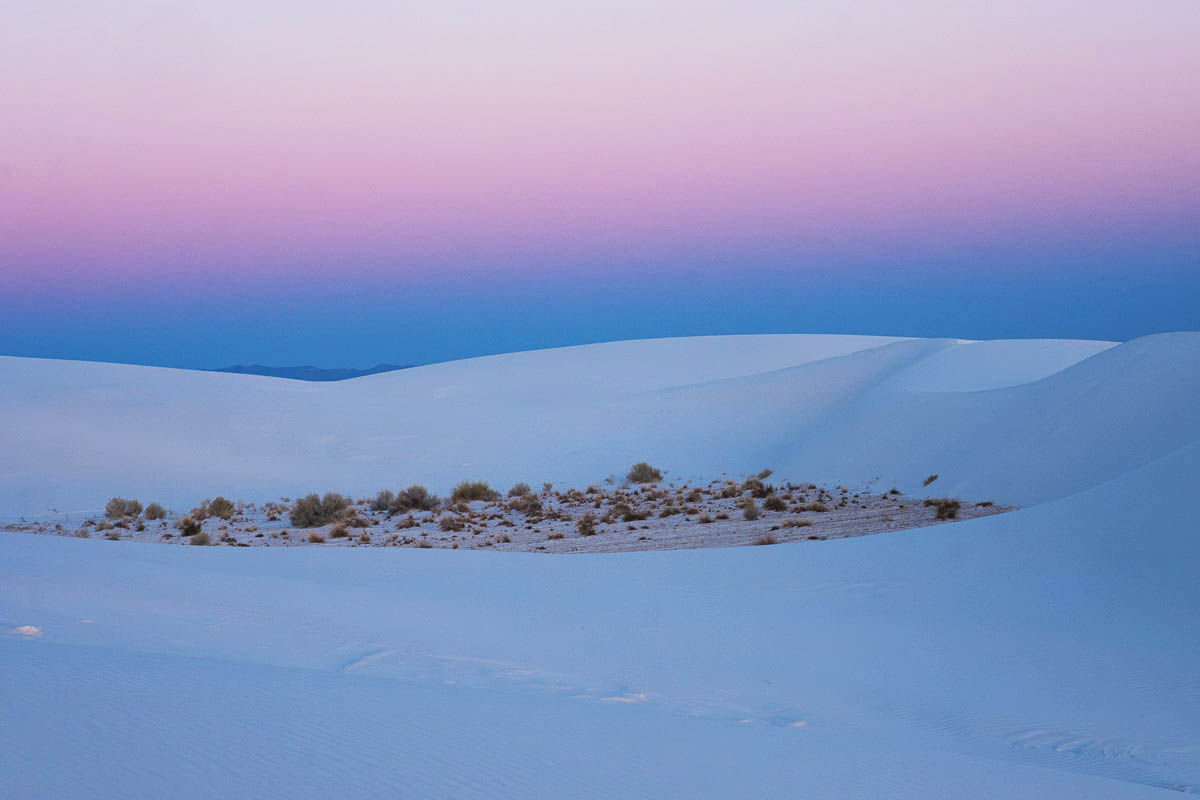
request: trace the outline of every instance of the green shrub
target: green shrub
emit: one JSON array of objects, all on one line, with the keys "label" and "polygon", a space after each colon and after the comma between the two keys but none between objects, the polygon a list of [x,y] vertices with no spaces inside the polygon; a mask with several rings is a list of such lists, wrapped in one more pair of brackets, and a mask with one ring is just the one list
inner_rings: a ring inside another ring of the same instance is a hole
[{"label": "green shrub", "polygon": [[343,496],[337,493],[330,492],[321,497],[314,493],[297,500],[290,509],[289,516],[292,525],[302,528],[322,526],[334,521],[349,507],[349,501]]},{"label": "green shrub", "polygon": [[451,496],[452,502],[490,501],[498,499],[500,495],[485,481],[468,481],[464,480],[453,489]]},{"label": "green shrub", "polygon": [[145,509],[144,515],[147,520],[160,520],[165,518],[166,514],[165,508],[157,502],[151,502]]},{"label": "green shrub", "polygon": [[627,480],[634,483],[656,483],[662,481],[662,473],[657,469],[653,467],[646,462],[639,462],[631,467],[626,476]]}]

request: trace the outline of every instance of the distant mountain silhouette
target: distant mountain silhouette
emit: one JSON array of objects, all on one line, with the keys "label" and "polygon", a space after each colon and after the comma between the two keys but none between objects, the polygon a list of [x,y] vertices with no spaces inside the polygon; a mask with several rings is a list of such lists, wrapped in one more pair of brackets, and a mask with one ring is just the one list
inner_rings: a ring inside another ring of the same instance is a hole
[{"label": "distant mountain silhouette", "polygon": [[254,364],[252,365],[238,365],[208,370],[222,372],[265,376],[310,381],[336,381],[409,368],[416,365],[379,364],[368,369],[338,368],[327,369],[310,366],[274,367]]}]

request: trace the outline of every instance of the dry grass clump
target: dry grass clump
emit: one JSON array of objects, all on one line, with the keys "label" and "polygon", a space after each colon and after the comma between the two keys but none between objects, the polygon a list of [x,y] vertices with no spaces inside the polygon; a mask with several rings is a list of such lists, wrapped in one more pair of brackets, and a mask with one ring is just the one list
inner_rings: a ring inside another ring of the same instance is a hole
[{"label": "dry grass clump", "polygon": [[565,538],[565,534],[561,531],[556,530],[549,533],[547,537],[548,540],[560,540]]},{"label": "dry grass clump", "polygon": [[166,510],[163,506],[156,502],[152,502],[145,508],[144,515],[147,520],[160,520],[165,518],[166,514]]},{"label": "dry grass clump", "polygon": [[577,521],[577,528],[581,536],[589,536],[596,535],[596,518],[590,511]]},{"label": "dry grass clump", "polygon": [[923,505],[927,507],[935,507],[935,519],[940,520],[947,520],[956,518],[957,514],[961,507],[961,501],[950,498],[931,498],[923,500]]},{"label": "dry grass clump", "polygon": [[531,494],[532,490],[528,484],[523,482],[517,482],[508,492],[508,498],[522,497]]},{"label": "dry grass clump", "polygon": [[117,497],[113,497],[107,503],[105,509],[105,516],[110,519],[120,519],[127,516],[136,516],[142,513],[142,505],[137,499],[126,499]]},{"label": "dry grass clump", "polygon": [[428,539],[422,538],[416,543],[416,547],[423,549],[429,549],[433,547],[432,543]]},{"label": "dry grass clump", "polygon": [[768,533],[755,540],[752,544],[758,546],[773,545],[778,543],[777,539],[772,534]]},{"label": "dry grass clump", "polygon": [[752,498],[747,498],[743,506],[743,516],[745,520],[750,521],[757,520],[760,516],[760,511]]},{"label": "dry grass clump", "polygon": [[787,507],[785,501],[777,495],[771,494],[766,497],[763,503],[763,507],[765,510],[778,512],[785,511]]},{"label": "dry grass clump", "polygon": [[192,516],[188,515],[180,519],[177,523],[177,527],[183,536],[193,537],[201,532],[202,526],[201,521]]},{"label": "dry grass clump", "polygon": [[221,495],[207,502],[208,513],[212,516],[218,517],[224,520],[228,520],[232,518],[236,509],[234,503]]},{"label": "dry grass clump", "polygon": [[440,505],[440,499],[435,495],[431,494],[424,485],[413,485],[395,495],[388,509],[389,513],[403,513],[415,510],[422,511],[432,511]]},{"label": "dry grass clump", "polygon": [[189,544],[196,546],[207,546],[211,544],[211,540],[209,534],[202,532],[198,532],[191,535],[189,539]]},{"label": "dry grass clump", "polygon": [[420,523],[410,514],[408,516],[396,523],[396,529],[406,529],[416,527],[418,527]]},{"label": "dry grass clump", "polygon": [[330,538],[347,538],[349,534],[345,523],[340,523],[333,527],[330,532]]},{"label": "dry grass clump", "polygon": [[526,516],[532,516],[540,514],[543,508],[541,500],[536,494],[529,492],[514,497],[508,504],[509,508]]},{"label": "dry grass clump", "polygon": [[289,517],[292,525],[302,528],[318,527],[334,521],[348,508],[350,504],[348,499],[337,493],[330,492],[321,497],[314,493],[297,500],[290,510]]},{"label": "dry grass clump", "polygon": [[492,501],[500,498],[499,493],[491,488],[486,481],[468,481],[464,480],[453,489],[451,496],[452,502]]},{"label": "dry grass clump", "polygon": [[315,531],[311,533],[307,538],[307,542],[317,544],[326,542],[325,538]]},{"label": "dry grass clump", "polygon": [[783,527],[787,528],[806,527],[812,526],[812,521],[808,519],[798,518],[796,519],[788,520],[783,522]]},{"label": "dry grass clump", "polygon": [[802,512],[825,513],[829,511],[829,508],[823,503],[819,502],[816,502],[806,505],[797,506],[796,510]]},{"label": "dry grass clump", "polygon": [[631,467],[626,476],[627,480],[633,483],[645,484],[646,483],[656,483],[662,481],[662,475],[661,471],[653,467],[646,462],[639,462]]},{"label": "dry grass clump", "polygon": [[439,518],[438,523],[440,529],[445,532],[455,532],[465,530],[465,523],[462,518],[454,515],[446,514]]}]

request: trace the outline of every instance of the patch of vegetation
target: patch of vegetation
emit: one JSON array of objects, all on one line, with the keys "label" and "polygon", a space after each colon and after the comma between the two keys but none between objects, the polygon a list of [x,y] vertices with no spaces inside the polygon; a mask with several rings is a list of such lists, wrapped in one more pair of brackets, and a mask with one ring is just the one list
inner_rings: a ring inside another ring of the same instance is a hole
[{"label": "patch of vegetation", "polygon": [[961,507],[961,503],[959,500],[950,498],[930,498],[923,501],[923,505],[927,507],[934,507],[936,512],[935,517],[938,520],[947,520],[956,518],[957,514]]},{"label": "patch of vegetation", "polygon": [[526,516],[531,516],[540,514],[543,508],[540,498],[531,492],[521,495],[519,495],[509,502],[509,508]]},{"label": "patch of vegetation", "polygon": [[512,498],[530,495],[532,491],[531,487],[527,483],[519,482],[508,491],[508,497]]},{"label": "patch of vegetation", "polygon": [[315,544],[323,543],[326,541],[325,538],[318,533],[314,531],[307,536],[307,542]]},{"label": "patch of vegetation", "polygon": [[769,533],[757,539],[753,543],[753,545],[760,546],[773,545],[778,543],[777,539]]},{"label": "patch of vegetation", "polygon": [[224,520],[228,520],[232,518],[236,509],[234,503],[221,496],[219,496],[208,502],[208,511],[210,515],[218,517]]},{"label": "patch of vegetation", "polygon": [[137,499],[128,499],[113,497],[107,503],[105,509],[105,516],[110,519],[120,519],[127,516],[136,516],[142,513],[142,505]]},{"label": "patch of vegetation", "polygon": [[633,483],[643,484],[650,483],[656,483],[662,481],[662,475],[661,471],[653,467],[646,462],[639,462],[631,467],[626,476],[627,480]]},{"label": "patch of vegetation", "polygon": [[209,534],[202,532],[197,532],[199,533],[192,534],[189,539],[189,544],[196,546],[206,546],[210,545],[211,541]]},{"label": "patch of vegetation", "polygon": [[145,508],[144,515],[147,520],[160,520],[165,518],[166,514],[166,510],[163,506],[156,502],[152,502]]},{"label": "patch of vegetation", "polygon": [[391,509],[395,501],[395,495],[391,490],[385,489],[378,492],[371,505],[371,510],[379,512],[385,512]]},{"label": "patch of vegetation", "polygon": [[492,501],[500,498],[499,493],[491,488],[486,481],[468,481],[464,480],[453,489],[451,496],[452,502]]},{"label": "patch of vegetation", "polygon": [[319,527],[334,521],[350,506],[349,500],[340,494],[328,491],[322,498],[314,493],[299,499],[294,503],[289,512],[289,517],[292,525],[301,528]]},{"label": "patch of vegetation", "polygon": [[400,513],[414,511],[433,511],[439,506],[441,501],[437,496],[430,493],[427,488],[422,485],[413,485],[397,493],[388,509],[389,513]]},{"label": "patch of vegetation", "polygon": [[577,521],[577,528],[581,536],[589,536],[596,535],[596,517],[591,513],[587,513]]},{"label": "patch of vegetation", "polygon": [[548,540],[559,540],[565,538],[565,534],[561,531],[551,531],[547,536]]},{"label": "patch of vegetation", "polygon": [[756,504],[752,498],[748,498],[743,505],[743,517],[748,521],[752,521],[758,519],[760,515],[760,511]]},{"label": "patch of vegetation", "polygon": [[438,524],[440,529],[445,532],[458,531],[462,531],[465,527],[465,523],[462,518],[450,514],[446,514],[439,518]]},{"label": "patch of vegetation", "polygon": [[765,510],[778,512],[785,511],[787,507],[785,501],[776,495],[772,494],[767,496],[763,503],[763,507]]},{"label": "patch of vegetation", "polygon": [[191,537],[200,533],[202,528],[202,522],[199,520],[189,515],[180,519],[177,523],[177,527],[180,531],[181,535]]}]

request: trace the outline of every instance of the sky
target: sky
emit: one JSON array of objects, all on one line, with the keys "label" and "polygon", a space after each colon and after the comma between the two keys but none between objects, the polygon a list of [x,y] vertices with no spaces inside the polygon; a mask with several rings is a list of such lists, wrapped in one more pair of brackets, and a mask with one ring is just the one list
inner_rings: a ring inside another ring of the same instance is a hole
[{"label": "sky", "polygon": [[380,362],[421,363],[499,352],[625,338],[750,332],[836,332],[972,338],[1050,337],[1124,340],[1155,332],[1200,328],[1200,7],[1194,0],[1134,2],[767,1],[541,2],[226,0],[41,0],[5,8],[0,49],[0,354],[202,367],[247,363],[365,366]]}]

